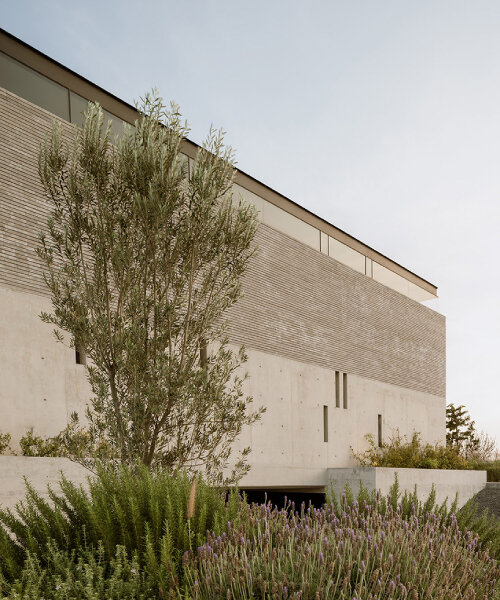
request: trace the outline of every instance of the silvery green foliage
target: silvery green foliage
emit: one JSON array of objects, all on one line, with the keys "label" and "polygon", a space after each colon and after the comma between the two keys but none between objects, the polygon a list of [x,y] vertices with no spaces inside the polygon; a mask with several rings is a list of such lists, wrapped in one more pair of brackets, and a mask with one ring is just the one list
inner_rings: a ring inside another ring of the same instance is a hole
[{"label": "silvery green foliage", "polygon": [[[83,129],[75,131],[74,144],[68,148],[57,125],[40,151],[39,175],[52,209],[46,232],[42,234],[39,254],[47,267],[45,279],[52,296],[53,311],[42,315],[43,320],[54,325],[58,340],[67,331],[89,357],[88,378],[93,392],[84,428],[75,417],[65,436],[72,457],[88,465],[90,455],[130,464],[138,459],[148,466],[157,465],[172,468],[203,469],[210,481],[222,482],[233,443],[244,426],[256,421],[263,409],[249,412],[250,397],[244,397],[241,365],[246,359],[243,349],[234,353],[225,340],[226,312],[241,296],[241,278],[254,251],[253,240],[257,225],[254,208],[233,201],[231,189],[234,176],[232,149],[224,147],[222,133],[212,129],[189,169],[180,147],[187,130],[174,104],[168,111],[159,97],[146,95],[134,127],[112,143],[109,126],[104,131],[101,107],[89,104]],[[247,470],[245,449],[228,479],[235,480]],[[207,360],[200,360],[200,347],[209,349]]]},{"label": "silvery green foliage", "polygon": [[238,522],[242,502],[236,490],[232,490],[226,502],[226,493],[208,485],[198,476],[191,514],[189,509],[193,482],[186,472],[173,474],[164,469],[149,469],[142,464],[110,469],[97,464],[97,475],[89,478],[87,490],[62,477],[59,483],[60,491],[49,490],[49,499],[45,499],[26,482],[26,497],[14,510],[0,509],[0,599],[4,590],[29,590],[39,574],[43,575],[44,586],[50,588],[70,565],[72,570],[67,583],[72,585],[76,563],[83,560],[86,564],[97,563],[104,579],[112,578],[119,548],[147,574],[148,587],[161,595],[182,579],[182,556],[186,550],[205,543],[207,530],[220,534],[227,530],[227,521]]},{"label": "silvery green foliage", "polygon": [[107,561],[102,544],[96,551],[84,550],[80,553],[63,551],[53,542],[49,542],[45,550],[46,565],[42,565],[38,556],[28,554],[20,579],[11,585],[0,579],[0,594],[5,590],[4,600],[103,600],[152,600],[157,597],[145,574],[140,568],[135,556],[129,557],[123,546],[117,546],[112,558]]}]

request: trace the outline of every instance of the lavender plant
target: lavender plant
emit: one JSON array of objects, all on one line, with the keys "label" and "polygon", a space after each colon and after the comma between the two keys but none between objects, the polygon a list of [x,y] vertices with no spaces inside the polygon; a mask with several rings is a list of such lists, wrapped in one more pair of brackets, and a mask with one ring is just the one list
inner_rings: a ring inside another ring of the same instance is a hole
[{"label": "lavender plant", "polygon": [[361,512],[375,506],[379,513],[385,516],[389,507],[398,512],[404,520],[414,515],[422,519],[429,513],[435,514],[440,519],[440,525],[449,525],[452,517],[456,518],[459,529],[465,533],[470,531],[479,536],[479,541],[484,547],[488,546],[490,555],[497,560],[500,558],[500,520],[486,511],[481,512],[472,498],[464,506],[458,509],[458,494],[449,504],[447,499],[440,505],[436,503],[436,494],[434,486],[425,501],[419,500],[416,485],[413,492],[405,491],[401,494],[397,473],[387,496],[382,496],[379,492],[369,491],[360,484],[359,492],[355,496],[347,483],[341,494],[337,494],[331,485],[327,490],[326,498],[329,508],[337,514],[343,511],[345,507],[357,505]]},{"label": "lavender plant", "polygon": [[383,516],[375,503],[360,510],[359,504],[345,505],[344,510],[337,512],[326,506],[321,509],[310,508],[300,514],[284,509],[279,511],[266,505],[248,507],[248,528],[229,525],[227,533],[220,536],[213,535],[196,551],[187,551],[184,557],[186,596],[195,600],[218,598],[249,600],[259,598],[315,600],[328,599],[345,600],[406,599],[492,599],[500,572],[497,562],[490,557],[488,550],[480,547],[477,535],[461,532],[453,515],[448,524],[443,525],[439,516],[429,512],[424,518],[414,514],[408,519],[403,518],[400,507],[396,511],[389,505]]}]

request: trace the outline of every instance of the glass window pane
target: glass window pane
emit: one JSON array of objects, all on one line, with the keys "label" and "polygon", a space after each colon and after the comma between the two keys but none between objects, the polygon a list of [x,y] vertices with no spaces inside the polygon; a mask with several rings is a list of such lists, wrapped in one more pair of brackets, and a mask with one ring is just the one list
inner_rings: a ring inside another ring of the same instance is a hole
[{"label": "glass window pane", "polygon": [[87,109],[88,100],[75,93],[71,91],[70,96],[71,122],[79,126],[83,126],[84,120],[84,114]]},{"label": "glass window pane", "polygon": [[124,134],[125,128],[125,123],[123,120],[104,109],[103,108],[104,118],[104,126],[107,126],[108,122],[111,122],[111,138],[120,137]]},{"label": "glass window pane", "polygon": [[[88,100],[73,92],[70,92],[71,122],[76,124],[81,127],[84,122],[84,115],[87,110]],[[111,139],[113,139],[117,136],[121,136],[124,132],[125,122],[111,113],[104,109],[103,110],[104,119],[103,126],[106,127],[109,121],[111,124]]]},{"label": "glass window pane", "polygon": [[317,250],[320,250],[320,234],[319,230],[275,205],[266,201],[264,203],[263,222],[268,225],[297,240],[312,247]]},{"label": "glass window pane", "polygon": [[408,296],[408,286],[409,282],[404,278],[374,261],[373,264],[373,279],[407,296]]},{"label": "glass window pane", "polygon": [[365,273],[365,256],[357,251],[337,240],[329,235],[329,255],[340,262],[362,273]]},{"label": "glass window pane", "polygon": [[233,200],[236,205],[240,200],[246,203],[252,205],[256,208],[258,214],[257,215],[259,220],[263,220],[262,219],[263,210],[265,201],[259,196],[250,191],[235,183],[233,186]]},{"label": "glass window pane", "polygon": [[69,121],[69,113],[68,90],[64,87],[8,56],[0,52],[0,86],[64,119]]}]

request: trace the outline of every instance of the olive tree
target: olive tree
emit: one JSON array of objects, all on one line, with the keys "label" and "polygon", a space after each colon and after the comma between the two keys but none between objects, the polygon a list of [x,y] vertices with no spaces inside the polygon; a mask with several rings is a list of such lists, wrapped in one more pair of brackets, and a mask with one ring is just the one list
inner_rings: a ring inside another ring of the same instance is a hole
[{"label": "olive tree", "polygon": [[[45,280],[51,295],[53,310],[40,316],[55,327],[56,339],[79,345],[89,359],[86,367],[92,393],[84,423],[75,414],[63,437],[71,457],[87,464],[97,457],[127,463],[142,461],[145,465],[171,468],[204,469],[209,478],[222,480],[222,471],[228,467],[231,447],[243,428],[258,419],[263,409],[251,412],[251,398],[244,395],[242,365],[246,359],[243,348],[235,352],[226,339],[226,312],[241,296],[241,280],[255,249],[253,241],[257,226],[255,209],[232,199],[232,185],[235,173],[232,150],[223,144],[223,133],[212,129],[190,166],[180,147],[188,130],[174,104],[167,108],[157,95],[147,95],[138,109],[138,120],[118,139],[111,139],[110,128],[103,125],[103,111],[97,104],[89,104],[82,129],[75,129],[73,145],[64,144],[61,128],[57,124],[39,151],[39,175],[52,211],[37,252],[46,266]],[[247,470],[248,447],[240,455],[229,479],[233,481]]]}]

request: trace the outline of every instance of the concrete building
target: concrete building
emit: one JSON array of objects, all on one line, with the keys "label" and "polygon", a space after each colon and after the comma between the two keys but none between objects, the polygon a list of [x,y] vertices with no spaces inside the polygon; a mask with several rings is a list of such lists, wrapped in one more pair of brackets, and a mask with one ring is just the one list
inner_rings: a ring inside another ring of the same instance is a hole
[{"label": "concrete building", "polygon": [[[443,442],[445,438],[445,317],[422,303],[437,296],[437,287],[243,172],[237,172],[235,192],[259,209],[260,225],[257,236],[259,250],[244,281],[244,298],[230,311],[230,341],[236,345],[244,344],[248,352],[248,392],[268,409],[261,422],[244,433],[240,444],[252,446],[251,472],[242,484],[247,487],[318,488],[325,484],[327,468],[353,465],[351,449],[363,449],[365,434],[372,433],[376,439],[384,439],[396,428],[404,435],[420,430],[424,441]],[[49,211],[37,173],[38,148],[56,118],[62,121],[64,134],[70,139],[73,126],[81,123],[87,100],[99,101],[116,132],[137,117],[134,108],[3,31],[0,35],[0,432],[11,432],[15,442],[32,426],[40,436],[54,435],[65,427],[68,415],[85,404],[89,394],[83,366],[76,363],[74,351],[54,341],[50,327],[40,321],[39,312],[52,308],[42,277],[42,265],[34,251]],[[192,160],[198,146],[186,140],[182,151]]]}]

